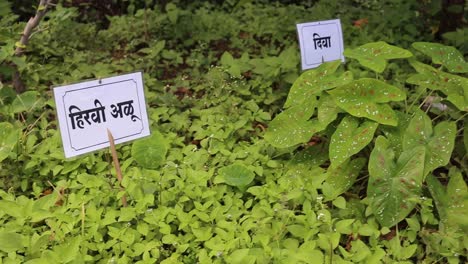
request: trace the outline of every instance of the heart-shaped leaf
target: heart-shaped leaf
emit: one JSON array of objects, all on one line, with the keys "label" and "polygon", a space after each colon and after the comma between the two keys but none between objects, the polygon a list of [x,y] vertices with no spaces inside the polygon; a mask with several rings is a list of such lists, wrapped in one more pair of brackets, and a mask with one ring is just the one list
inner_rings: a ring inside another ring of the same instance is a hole
[{"label": "heart-shaped leaf", "polygon": [[355,182],[359,173],[362,169],[366,162],[366,158],[356,158],[358,159],[344,161],[342,164],[334,168],[330,167],[328,168],[327,173],[328,176],[322,186],[322,190],[325,197],[327,201],[334,199],[349,189]]},{"label": "heart-shaped leaf", "polygon": [[307,103],[312,100],[323,91],[329,89],[345,84],[351,81],[354,78],[350,72],[346,72],[340,76],[332,75],[341,64],[341,60],[323,63],[316,69],[306,71],[299,76],[293,84],[291,88],[284,106],[286,108],[296,105]]},{"label": "heart-shaped leaf", "polygon": [[132,150],[132,157],[143,167],[149,169],[153,169],[157,168],[164,163],[168,147],[165,139],[161,133],[157,131],[154,131],[151,136],[137,141],[133,143]]},{"label": "heart-shaped leaf", "polygon": [[423,179],[424,167],[425,148],[421,146],[402,152],[397,161],[394,160],[395,154],[389,145],[389,141],[384,136],[379,136],[376,141],[375,146],[370,156],[368,168],[369,172],[369,177],[367,195],[371,200],[371,208],[375,215],[377,220],[382,226],[389,227],[393,226],[405,218],[414,208],[421,192]]},{"label": "heart-shaped leaf", "polygon": [[241,164],[233,164],[228,166],[224,167],[219,170],[219,174],[223,177],[226,183],[226,184],[237,187],[242,188],[246,186],[252,182],[255,176],[254,173],[245,166]]},{"label": "heart-shaped leaf", "polygon": [[422,111],[417,111],[407,127],[403,140],[403,150],[408,150],[420,146],[426,147],[425,167],[424,174],[425,176],[431,171],[441,166],[445,165],[449,162],[454,146],[456,131],[456,126],[455,122],[443,121],[436,125],[433,130],[430,118]]},{"label": "heart-shaped leaf", "polygon": [[360,64],[378,73],[382,73],[385,69],[387,65],[387,60],[391,59],[406,58],[411,57],[412,53],[407,50],[391,45],[390,45],[382,41],[377,42],[368,43],[354,49],[347,49],[344,51],[344,55],[350,58],[357,59]]},{"label": "heart-shaped leaf", "polygon": [[308,141],[312,135],[318,131],[317,125],[308,120],[313,114],[315,110],[314,102],[313,101],[307,106],[298,105],[287,109],[278,115],[270,122],[269,127],[264,137],[267,142],[278,148],[284,148],[296,145]]},{"label": "heart-shaped leaf", "polygon": [[[314,134],[323,130],[332,122],[336,119],[340,110],[329,95],[323,94],[317,103],[317,97],[312,97],[308,104],[297,105],[290,107],[278,115],[270,122],[269,127],[264,137],[266,141],[275,147],[280,148],[285,148],[294,146],[303,143],[308,142]],[[310,118],[314,115],[316,106],[319,109],[316,117]]]},{"label": "heart-shaped leaf", "polygon": [[351,116],[346,116],[338,126],[331,138],[329,150],[331,163],[333,167],[339,165],[353,155],[357,153],[370,143],[379,124],[371,121],[365,121],[359,126],[359,119]]},{"label": "heart-shaped leaf", "polygon": [[381,104],[393,101],[400,101],[405,99],[406,95],[398,88],[375,79],[367,78],[363,78],[337,88],[328,92],[334,99],[337,105],[352,115],[359,117],[365,117],[382,124],[397,126],[397,118],[395,113],[388,104]]},{"label": "heart-shaped leaf", "polygon": [[434,90],[438,90],[447,95],[447,100],[454,104],[459,109],[463,111],[468,111],[468,79],[460,76],[447,73],[438,70],[428,65],[415,61],[411,61],[411,64],[418,73],[411,76],[405,82],[421,86]]},{"label": "heart-shaped leaf", "polygon": [[450,46],[446,46],[439,43],[421,42],[416,42],[412,44],[412,46],[426,55],[432,58],[432,63],[436,64],[440,64],[446,67],[450,72],[459,73],[464,73],[468,72],[468,64],[465,60],[462,54],[454,47]]}]

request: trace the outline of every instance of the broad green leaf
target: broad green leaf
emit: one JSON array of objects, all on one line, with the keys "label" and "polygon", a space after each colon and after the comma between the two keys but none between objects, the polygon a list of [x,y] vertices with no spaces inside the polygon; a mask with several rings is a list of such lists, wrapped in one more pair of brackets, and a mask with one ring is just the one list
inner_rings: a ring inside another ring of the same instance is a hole
[{"label": "broad green leaf", "polygon": [[226,183],[226,184],[242,188],[246,186],[252,182],[255,176],[254,173],[245,166],[241,164],[234,164],[224,167],[219,170],[219,174],[223,177]]},{"label": "broad green leaf", "polygon": [[428,65],[415,61],[409,62],[418,73],[411,76],[405,81],[408,83],[413,84],[428,88],[432,90],[439,90],[447,96],[447,100],[454,104],[459,109],[463,111],[468,111],[468,79],[461,76],[450,74],[436,69]]},{"label": "broad green leaf", "polygon": [[468,217],[468,187],[460,171],[456,168],[452,167],[449,172],[449,182],[446,188],[433,175],[429,175],[426,180],[428,188],[434,201],[441,221],[440,220],[441,229],[446,231],[450,230],[454,231],[458,231],[459,229],[468,230],[468,224],[466,220]]},{"label": "broad green leaf", "polygon": [[13,150],[17,143],[19,138],[19,133],[18,129],[14,128],[11,124],[6,122],[2,122],[1,124],[0,122],[0,162],[1,162],[9,156],[12,150]]},{"label": "broad green leaf", "polygon": [[447,212],[447,226],[459,226],[466,230],[468,229],[468,189],[467,184],[462,174],[456,167],[452,167],[449,172],[449,182],[447,188],[448,203],[446,208]]},{"label": "broad green leaf", "polygon": [[346,116],[341,121],[331,138],[329,150],[330,160],[333,166],[339,165],[353,155],[357,153],[370,143],[378,126],[377,123],[370,121],[365,121],[359,124],[359,119],[352,116]]},{"label": "broad green leaf", "polygon": [[409,150],[418,146],[422,146],[426,148],[425,164],[424,175],[427,175],[431,171],[439,167],[446,165],[449,161],[454,148],[455,139],[457,130],[455,122],[444,121],[437,124],[433,131],[430,118],[422,111],[417,111],[407,127],[403,140],[403,150]]},{"label": "broad green leaf", "polygon": [[270,122],[269,127],[264,137],[267,142],[278,148],[284,148],[289,147],[306,142],[310,139],[313,134],[320,130],[318,126],[312,122],[308,120],[315,111],[315,106],[313,101],[309,106],[295,106],[287,109],[278,115]]},{"label": "broad green leaf", "polygon": [[24,93],[17,96],[13,101],[11,105],[11,111],[14,113],[18,113],[28,111],[30,111],[35,108],[37,109],[41,107],[43,103],[42,99],[39,99],[39,93],[35,91],[28,91]]},{"label": "broad green leaf", "polygon": [[403,152],[396,162],[394,152],[390,147],[388,140],[382,136],[379,136],[376,141],[374,149],[370,156],[368,168],[369,172],[369,180],[368,184],[367,195],[371,200],[371,208],[375,215],[378,222],[383,226],[390,227],[395,225],[406,217],[414,208],[421,192],[421,188],[423,180],[425,149],[422,145]]},{"label": "broad green leaf", "polygon": [[132,157],[143,167],[148,169],[152,169],[157,168],[163,164],[165,160],[168,147],[167,141],[166,140],[161,133],[157,131],[153,131],[152,135],[146,138],[137,141],[133,143],[132,150]]},{"label": "broad green leaf", "polygon": [[368,43],[354,49],[345,49],[344,54],[347,57],[352,58],[358,60],[360,64],[378,73],[382,73],[385,69],[387,65],[387,60],[393,59],[406,58],[413,56],[412,53],[407,50],[391,45],[390,45],[382,41],[377,42]]},{"label": "broad green leaf", "polygon": [[314,100],[316,96],[320,94],[322,91],[337,87],[351,81],[353,77],[350,72],[346,72],[340,76],[332,75],[341,64],[341,60],[321,64],[318,68],[306,71],[299,76],[293,84],[291,88],[284,106],[286,108],[296,105],[308,104],[310,100]]},{"label": "broad green leaf", "polygon": [[454,47],[450,46],[446,46],[442,44],[438,43],[422,42],[416,42],[412,44],[412,46],[426,55],[432,58],[432,63],[436,64],[440,64],[446,67],[450,72],[459,73],[464,73],[468,72],[468,64],[465,60],[462,54]]},{"label": "broad green leaf", "polygon": [[439,215],[440,220],[444,223],[446,222],[447,218],[447,214],[446,210],[447,208],[449,203],[448,196],[446,192],[445,188],[436,177],[431,174],[429,174],[426,178],[426,183],[429,190],[433,199]]},{"label": "broad green leaf", "polygon": [[338,106],[352,115],[359,117],[365,117],[382,124],[396,126],[397,124],[397,118],[395,113],[387,103],[391,101],[400,101],[405,99],[406,95],[398,88],[375,79],[367,78],[363,78],[337,88],[327,92],[334,98],[335,102]]},{"label": "broad green leaf", "polygon": [[[317,102],[316,96],[305,104],[292,106],[278,115],[270,122],[269,127],[265,135],[265,140],[277,148],[285,148],[308,142],[314,134],[323,130],[332,122],[336,119],[340,110],[329,95],[322,94]],[[313,117],[316,108],[318,108],[317,115]]]},{"label": "broad green leaf", "polygon": [[0,231],[0,251],[3,251],[7,253],[14,252],[18,250],[20,250],[24,248],[23,243],[23,236],[20,234],[13,232],[4,231]]},{"label": "broad green leaf", "polygon": [[330,95],[324,93],[320,97],[317,113],[317,118],[322,127],[326,127],[337,118],[338,114],[342,111],[341,110],[335,103],[333,99]]},{"label": "broad green leaf", "polygon": [[81,236],[75,236],[65,241],[54,247],[54,251],[61,259],[61,263],[67,263],[72,261],[75,260],[78,255],[80,246],[81,238]]},{"label": "broad green leaf", "polygon": [[355,182],[359,173],[362,169],[366,162],[366,158],[359,158],[352,160],[347,160],[337,167],[333,168],[329,167],[327,172],[328,176],[322,186],[322,191],[326,198],[326,200],[332,200],[349,189]]}]

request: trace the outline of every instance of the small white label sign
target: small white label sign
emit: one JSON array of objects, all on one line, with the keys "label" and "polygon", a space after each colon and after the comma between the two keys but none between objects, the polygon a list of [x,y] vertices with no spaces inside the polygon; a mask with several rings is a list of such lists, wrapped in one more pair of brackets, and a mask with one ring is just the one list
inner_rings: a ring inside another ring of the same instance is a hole
[{"label": "small white label sign", "polygon": [[134,73],[96,80],[89,81],[57,87],[53,89],[56,105],[58,118],[65,155],[68,158],[110,146],[107,129],[111,131],[116,144],[147,136],[150,134],[141,72]]},{"label": "small white label sign", "polygon": [[340,19],[335,19],[331,20],[297,24],[297,28],[301,54],[302,70],[318,67],[321,63],[329,61],[340,60],[345,61],[343,53],[344,50],[342,33]]}]

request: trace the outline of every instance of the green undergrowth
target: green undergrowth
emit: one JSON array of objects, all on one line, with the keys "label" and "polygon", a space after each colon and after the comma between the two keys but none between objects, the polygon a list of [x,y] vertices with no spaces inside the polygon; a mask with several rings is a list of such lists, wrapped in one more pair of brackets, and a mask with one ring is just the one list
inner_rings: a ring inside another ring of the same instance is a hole
[{"label": "green undergrowth", "polygon": [[[13,54],[18,35],[25,23],[18,23],[12,12],[0,14],[0,263],[465,263],[468,253],[467,129],[468,91],[467,68],[462,45],[455,47],[434,43],[422,23],[413,23],[417,4],[400,1],[319,1],[309,6],[248,3],[218,6],[206,3],[180,6],[177,1],[163,7],[136,10],[121,16],[109,17],[109,27],[79,20],[79,9],[58,5],[50,11],[33,36],[24,56],[16,58]],[[143,70],[151,133],[150,137],[117,146],[123,174],[122,189],[117,181],[108,150],[103,150],[66,160],[63,153],[50,86],[136,71]],[[345,41],[346,63],[328,62],[316,69],[300,72],[295,23],[341,17]],[[13,64],[17,66],[28,89],[17,96],[12,87]],[[368,23],[357,27],[354,21],[368,17]],[[399,20],[381,13],[399,14]],[[127,197],[128,207],[121,204],[123,195]]]}]

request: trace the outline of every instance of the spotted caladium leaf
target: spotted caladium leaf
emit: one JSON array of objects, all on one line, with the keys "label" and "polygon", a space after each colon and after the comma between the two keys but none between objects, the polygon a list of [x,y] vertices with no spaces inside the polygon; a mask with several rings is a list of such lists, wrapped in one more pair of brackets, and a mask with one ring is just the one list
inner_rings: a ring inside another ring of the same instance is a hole
[{"label": "spotted caladium leaf", "polygon": [[270,123],[264,138],[272,145],[278,148],[287,148],[308,141],[312,135],[320,130],[317,123],[307,120],[313,115],[316,105],[313,100],[307,105],[298,105],[287,109],[275,117]]},{"label": "spotted caladium leaf", "polygon": [[405,49],[390,45],[382,41],[377,42],[368,43],[354,49],[347,49],[343,52],[345,56],[350,58],[357,59],[360,64],[378,73],[382,73],[385,69],[387,65],[387,61],[391,59],[407,58],[412,56],[411,52]]},{"label": "spotted caladium leaf", "polygon": [[357,153],[370,143],[379,124],[372,121],[365,121],[359,124],[359,119],[352,116],[346,116],[341,121],[331,138],[329,150],[330,160],[333,167],[334,167],[342,163],[353,155]]},{"label": "spotted caladium leaf", "polygon": [[[314,134],[323,130],[332,122],[336,119],[338,114],[341,110],[336,105],[329,95],[324,94],[321,95],[319,100],[317,100],[317,96],[311,97],[311,100],[307,103],[296,105],[287,109],[278,115],[270,122],[269,127],[264,137],[267,142],[278,148],[285,148],[294,146],[303,143],[308,142]],[[316,108],[318,108],[317,115],[313,117]]]},{"label": "spotted caladium leaf", "polygon": [[440,64],[446,67],[449,72],[460,73],[464,73],[468,72],[468,64],[465,60],[462,54],[454,47],[450,46],[446,46],[439,43],[421,42],[416,42],[412,44],[412,46],[426,55],[432,58],[432,63],[436,64]]},{"label": "spotted caladium leaf", "polygon": [[316,69],[306,71],[299,76],[293,84],[291,88],[284,106],[286,108],[296,105],[307,103],[313,98],[318,95],[323,91],[329,89],[348,83],[353,79],[351,72],[346,72],[340,76],[334,74],[342,61],[338,60],[337,61],[327,62],[322,64]]},{"label": "spotted caladium leaf", "polygon": [[349,189],[355,182],[359,173],[362,169],[366,162],[366,158],[359,158],[352,160],[348,159],[338,166],[333,168],[332,167],[328,168],[327,173],[327,177],[322,185],[322,190],[325,196],[326,200],[332,200],[334,199]]},{"label": "spotted caladium leaf", "polygon": [[334,98],[335,102],[338,106],[352,115],[358,117],[365,117],[382,124],[397,126],[397,118],[395,113],[387,103],[391,101],[400,101],[405,99],[406,95],[398,88],[375,79],[367,78],[362,78],[327,92]]},{"label": "spotted caladium leaf", "polygon": [[441,166],[445,165],[449,162],[454,146],[456,131],[457,131],[455,122],[443,121],[436,125],[433,130],[430,118],[422,111],[417,111],[407,127],[403,140],[403,150],[408,150],[420,146],[426,147],[425,167],[424,174],[425,176],[431,171]]},{"label": "spotted caladium leaf", "polygon": [[447,73],[438,70],[428,65],[415,61],[410,62],[418,73],[411,76],[405,81],[408,83],[418,85],[434,90],[439,90],[447,96],[447,100],[454,104],[459,109],[463,111],[468,111],[468,79],[460,76]]},{"label": "spotted caladium leaf", "polygon": [[452,167],[449,172],[449,182],[446,188],[439,182],[439,180],[432,175],[428,176],[426,181],[428,188],[435,203],[440,219],[440,225],[442,230],[446,230],[459,231],[459,229],[468,230],[468,224],[466,220],[468,217],[468,187],[460,171],[456,167]]},{"label": "spotted caladium leaf", "polygon": [[422,146],[418,146],[409,150],[403,151],[396,161],[395,153],[391,147],[388,140],[384,136],[379,136],[376,141],[375,146],[370,156],[368,168],[369,176],[367,195],[371,200],[371,208],[378,222],[383,226],[390,227],[395,225],[406,217],[414,208],[421,192],[424,173],[424,162],[426,149]]}]

